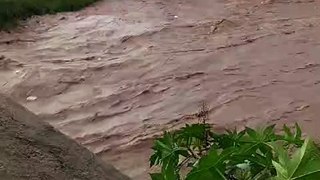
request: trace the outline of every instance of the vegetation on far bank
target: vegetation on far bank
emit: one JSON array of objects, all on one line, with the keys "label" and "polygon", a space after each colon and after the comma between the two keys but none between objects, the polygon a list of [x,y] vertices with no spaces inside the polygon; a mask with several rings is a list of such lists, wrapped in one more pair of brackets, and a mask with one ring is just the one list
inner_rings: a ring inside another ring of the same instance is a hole
[{"label": "vegetation on far bank", "polygon": [[78,10],[84,7],[89,5],[98,0],[0,0],[0,29],[8,28],[16,25],[19,20],[23,20],[34,15],[52,14],[53,13],[67,11],[73,11]]},{"label": "vegetation on far bank", "polygon": [[179,180],[183,179],[188,180],[316,180],[320,179],[320,153],[319,146],[308,138],[303,138],[301,130],[297,123],[292,129],[284,125],[281,132],[278,133],[275,129],[275,124],[261,129],[252,129],[248,127],[241,131],[233,130],[228,130],[224,133],[216,133],[212,131],[210,125],[206,123],[208,111],[202,110],[197,115],[201,118],[197,124],[187,125],[181,129],[173,132],[165,132],[163,136],[155,140],[153,148],[153,154],[150,158],[150,164],[152,168],[151,176],[152,180]]}]

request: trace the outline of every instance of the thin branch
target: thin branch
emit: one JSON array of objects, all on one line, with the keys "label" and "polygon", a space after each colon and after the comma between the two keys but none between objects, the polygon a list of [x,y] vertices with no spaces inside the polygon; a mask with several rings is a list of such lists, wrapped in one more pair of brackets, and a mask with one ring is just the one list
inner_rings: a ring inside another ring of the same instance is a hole
[{"label": "thin branch", "polygon": [[189,153],[190,153],[193,158],[198,159],[200,159],[198,158],[200,157],[195,154],[194,153],[190,148],[189,146],[188,148],[187,148]]},{"label": "thin branch", "polygon": [[191,157],[188,157],[182,161],[178,166],[178,170],[179,169],[183,166],[189,161]]}]

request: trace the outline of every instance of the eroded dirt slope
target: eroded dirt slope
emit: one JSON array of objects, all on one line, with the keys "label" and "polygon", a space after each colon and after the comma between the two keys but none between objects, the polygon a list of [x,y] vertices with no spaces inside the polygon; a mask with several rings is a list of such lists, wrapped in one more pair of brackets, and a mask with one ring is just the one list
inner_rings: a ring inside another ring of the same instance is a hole
[{"label": "eroded dirt slope", "polygon": [[0,94],[0,155],[0,178],[4,180],[42,180],[46,179],[55,180],[67,179],[90,180],[129,180],[129,178],[122,174],[111,165],[103,163],[88,150],[67,137],[48,124],[42,121],[35,115],[10,99]]},{"label": "eroded dirt slope", "polygon": [[178,127],[187,122],[195,121],[191,114],[196,111],[200,102],[206,100],[210,107],[212,123],[216,124],[215,128],[251,126],[267,122],[282,123],[300,122],[311,135],[317,136],[320,113],[320,58],[320,2],[315,0],[276,0],[265,3],[258,0],[239,0],[235,1],[213,0],[106,0],[80,12],[33,18],[22,28],[10,34],[2,33],[0,43],[1,64],[0,79],[0,90],[13,97],[57,128],[115,165],[135,179],[147,179],[148,163],[151,139],[163,130]]}]

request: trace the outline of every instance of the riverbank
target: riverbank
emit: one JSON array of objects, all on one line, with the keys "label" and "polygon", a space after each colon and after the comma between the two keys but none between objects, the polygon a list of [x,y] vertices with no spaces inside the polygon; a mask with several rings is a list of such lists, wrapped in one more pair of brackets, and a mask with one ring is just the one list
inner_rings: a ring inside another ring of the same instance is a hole
[{"label": "riverbank", "polygon": [[7,29],[12,27],[16,25],[19,20],[24,20],[34,15],[52,14],[57,12],[74,11],[78,10],[89,5],[93,3],[98,0],[67,0],[69,1],[63,0],[0,0],[0,29]]}]

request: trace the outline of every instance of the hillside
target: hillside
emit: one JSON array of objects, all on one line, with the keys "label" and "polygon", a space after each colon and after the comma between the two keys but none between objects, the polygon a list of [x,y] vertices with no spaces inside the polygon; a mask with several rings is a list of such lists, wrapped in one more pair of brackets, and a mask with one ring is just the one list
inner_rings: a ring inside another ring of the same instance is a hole
[{"label": "hillside", "polygon": [[123,175],[111,165],[105,164],[100,161],[90,152],[62,134],[46,123],[41,120],[35,115],[16,103],[0,94],[0,179],[11,180],[42,180],[46,179],[55,180],[69,179],[86,180],[128,180],[130,179]]}]

